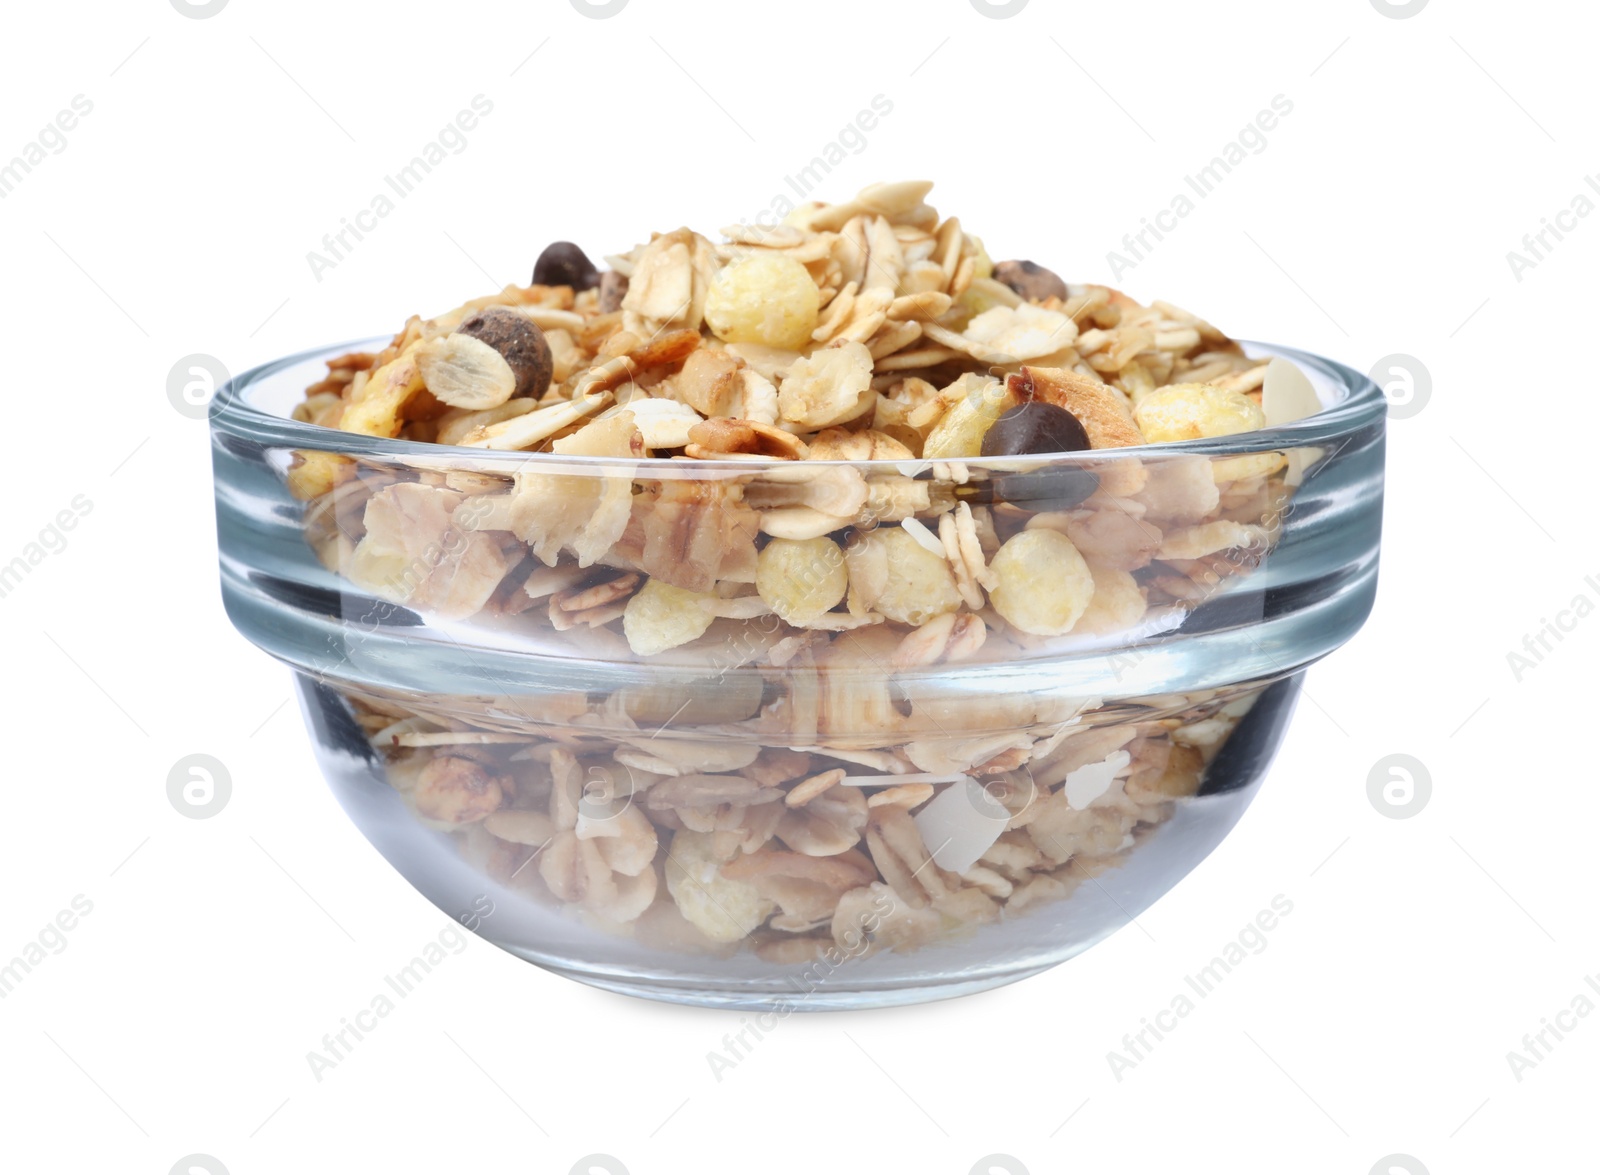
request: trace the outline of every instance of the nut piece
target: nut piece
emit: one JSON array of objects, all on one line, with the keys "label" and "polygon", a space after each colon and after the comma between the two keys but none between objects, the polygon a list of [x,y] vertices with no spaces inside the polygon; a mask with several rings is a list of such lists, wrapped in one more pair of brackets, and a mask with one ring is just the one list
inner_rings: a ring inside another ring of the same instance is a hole
[{"label": "nut piece", "polygon": [[1011,289],[1025,299],[1035,302],[1042,302],[1053,296],[1065,302],[1069,295],[1066,283],[1054,272],[1031,261],[1025,260],[1007,260],[994,264],[993,278]]},{"label": "nut piece", "polygon": [[741,361],[729,351],[701,347],[689,355],[679,373],[666,382],[662,390],[707,417],[731,416],[742,397],[745,386],[739,372]]},{"label": "nut piece", "polygon": [[844,423],[858,418],[874,406],[875,396],[871,388],[873,358],[863,343],[851,341],[821,349],[791,365],[781,382],[778,394],[780,417],[783,423],[794,426],[797,432],[808,432]]},{"label": "nut piece", "polygon": [[607,270],[600,276],[598,290],[598,309],[601,314],[611,314],[620,310],[629,287],[629,279],[624,275],[613,270]]},{"label": "nut piece", "polygon": [[1134,411],[1134,418],[1146,441],[1154,443],[1196,439],[1234,434],[1262,428],[1265,423],[1264,413],[1256,403],[1241,393],[1209,384],[1189,383],[1158,388],[1143,397]]},{"label": "nut piece", "polygon": [[452,756],[439,756],[429,760],[419,774],[410,798],[418,814],[428,819],[459,825],[481,820],[499,808],[511,783],[506,777],[491,775],[485,768],[469,759]]},{"label": "nut piece", "polygon": [[797,349],[807,344],[816,325],[821,302],[819,290],[803,264],[783,254],[755,252],[731,263],[719,270],[706,295],[705,318],[712,332],[725,341]]},{"label": "nut piece", "polygon": [[[525,315],[504,307],[490,306],[468,317],[456,329],[456,335],[472,337],[490,346],[502,356],[516,376],[514,396],[539,398],[549,386],[553,372],[553,361],[551,349],[541,329]],[[490,407],[494,405],[457,405],[461,407]]]},{"label": "nut piece", "polygon": [[1070,539],[1058,531],[1042,528],[1025,530],[1006,540],[989,564],[999,583],[988,593],[995,610],[1009,623],[1028,634],[1052,636],[1070,632],[1095,595],[1095,583],[1089,567]]},{"label": "nut piece", "polygon": [[764,547],[757,559],[756,584],[759,595],[780,618],[795,626],[805,626],[821,618],[843,599],[849,583],[843,552],[831,539],[819,537],[802,540],[774,538]]},{"label": "nut piece", "polygon": [[476,328],[442,336],[417,345],[415,359],[425,385],[437,400],[454,407],[478,411],[499,406],[516,394],[539,395],[549,383],[553,365],[549,347],[539,329],[521,315],[503,308],[492,308],[470,318],[462,325]]}]

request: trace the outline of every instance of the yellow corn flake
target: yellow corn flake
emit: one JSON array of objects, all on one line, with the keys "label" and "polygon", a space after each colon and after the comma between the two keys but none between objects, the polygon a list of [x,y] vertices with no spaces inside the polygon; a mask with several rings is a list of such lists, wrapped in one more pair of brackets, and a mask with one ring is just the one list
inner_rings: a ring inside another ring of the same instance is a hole
[{"label": "yellow corn flake", "polygon": [[895,622],[921,625],[938,616],[958,610],[962,602],[952,570],[946,560],[928,549],[900,527],[883,527],[861,537],[847,555],[852,591],[852,609],[872,610]]},{"label": "yellow corn flake", "polygon": [[702,601],[716,601],[715,595],[680,588],[652,578],[627,603],[622,616],[624,634],[633,652],[641,656],[652,656],[697,639],[709,628],[714,618],[713,612],[702,606]]},{"label": "yellow corn flake", "polygon": [[735,942],[744,938],[761,925],[776,907],[749,882],[725,878],[720,871],[725,859],[715,851],[714,834],[682,829],[674,833],[667,855],[665,872],[668,890],[683,917],[709,938],[717,942]]},{"label": "yellow corn flake", "polygon": [[706,298],[705,317],[713,333],[728,343],[751,343],[798,350],[806,345],[816,327],[820,308],[820,292],[803,264],[782,254],[752,253],[723,267],[712,282]]},{"label": "yellow corn flake", "polygon": [[1213,385],[1190,383],[1162,387],[1145,395],[1134,409],[1134,418],[1146,441],[1152,443],[1188,440],[1229,435],[1262,428],[1266,420],[1261,408],[1245,395]]},{"label": "yellow corn flake", "polygon": [[761,598],[783,620],[797,626],[810,624],[821,618],[843,599],[848,585],[848,574],[843,553],[837,544],[825,537],[807,539],[772,539],[757,558],[756,587]]},{"label": "yellow corn flake", "polygon": [[1029,634],[1048,636],[1070,633],[1093,599],[1096,587],[1090,568],[1069,538],[1060,532],[1042,528],[1021,531],[1005,542],[990,562],[990,570],[998,579],[998,585],[988,592],[993,607],[1009,623]]},{"label": "yellow corn flake", "polygon": [[1120,632],[1138,623],[1144,616],[1146,609],[1146,599],[1136,579],[1127,571],[1115,568],[1091,566],[1095,592],[1089,604],[1074,626],[1074,632],[1101,635]]}]

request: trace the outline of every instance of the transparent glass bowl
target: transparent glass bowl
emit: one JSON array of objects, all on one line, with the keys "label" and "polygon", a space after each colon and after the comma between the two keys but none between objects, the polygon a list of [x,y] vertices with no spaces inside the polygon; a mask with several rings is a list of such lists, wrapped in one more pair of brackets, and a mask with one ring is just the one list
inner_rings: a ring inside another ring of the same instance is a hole
[{"label": "transparent glass bowl", "polygon": [[[1252,343],[1248,352],[1292,358],[1316,385],[1325,410],[1284,427],[1194,442],[1051,456],[943,462],[680,461],[528,455],[364,437],[292,421],[289,412],[331,357],[383,340],[289,357],[242,375],[219,394],[211,415],[224,604],[241,633],[292,668],[323,772],[352,819],[400,873],[444,912],[508,951],[581,982],[656,999],[778,1011],[912,1003],[1000,986],[1068,959],[1133,919],[1211,853],[1251,801],[1283,736],[1305,667],[1347,640],[1366,618],[1375,592],[1381,515],[1385,398],[1368,378],[1324,358]],[[1064,534],[1093,568],[1089,611],[1057,636],[1077,565],[1060,551]],[[809,537],[810,560],[761,571],[762,527]],[[806,608],[821,585],[848,583],[848,597],[822,615]],[[654,580],[674,590],[630,604]]]}]

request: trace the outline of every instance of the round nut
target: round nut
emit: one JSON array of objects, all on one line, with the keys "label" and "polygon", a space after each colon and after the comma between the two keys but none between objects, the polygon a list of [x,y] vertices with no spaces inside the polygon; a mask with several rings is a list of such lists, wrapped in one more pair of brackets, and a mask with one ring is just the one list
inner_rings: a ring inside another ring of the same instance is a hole
[{"label": "round nut", "polygon": [[538,398],[549,387],[553,372],[553,359],[550,347],[542,331],[524,315],[504,307],[488,307],[470,316],[459,325],[455,333],[475,338],[493,348],[508,364],[515,376],[514,396]]}]

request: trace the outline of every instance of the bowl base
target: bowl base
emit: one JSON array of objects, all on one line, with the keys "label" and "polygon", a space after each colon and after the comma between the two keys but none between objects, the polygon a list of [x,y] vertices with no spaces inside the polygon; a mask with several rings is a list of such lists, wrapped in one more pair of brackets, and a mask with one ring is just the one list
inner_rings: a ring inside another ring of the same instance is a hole
[{"label": "bowl base", "polygon": [[667,1003],[728,1011],[765,1012],[784,1016],[794,1012],[819,1012],[865,1010],[929,1003],[991,990],[1035,976],[1056,966],[1056,962],[972,975],[957,975],[916,985],[878,988],[850,988],[831,984],[811,990],[763,990],[752,984],[712,987],[697,979],[674,982],[669,978],[633,976],[593,971],[560,964],[519,947],[499,944],[503,949],[551,973],[608,992]]}]

